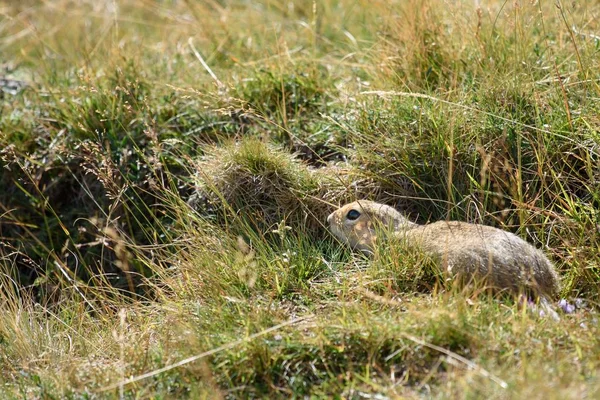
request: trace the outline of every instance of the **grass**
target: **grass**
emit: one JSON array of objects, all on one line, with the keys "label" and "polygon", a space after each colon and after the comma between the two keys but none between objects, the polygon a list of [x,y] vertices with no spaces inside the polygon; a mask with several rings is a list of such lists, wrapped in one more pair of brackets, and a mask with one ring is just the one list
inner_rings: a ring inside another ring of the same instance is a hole
[{"label": "grass", "polygon": [[[421,0],[415,2],[293,1],[157,2],[30,1],[0,6],[0,370],[0,398],[354,398],[594,398],[600,394],[598,325],[600,218],[599,6],[593,2],[452,2]],[[452,219],[489,224],[516,233],[545,252],[557,266],[563,282],[562,296],[579,307],[558,322],[538,316],[512,301],[460,290],[444,280],[425,255],[390,242],[371,259],[351,252],[329,235],[324,219],[340,204],[366,197],[395,206],[420,223]]]}]

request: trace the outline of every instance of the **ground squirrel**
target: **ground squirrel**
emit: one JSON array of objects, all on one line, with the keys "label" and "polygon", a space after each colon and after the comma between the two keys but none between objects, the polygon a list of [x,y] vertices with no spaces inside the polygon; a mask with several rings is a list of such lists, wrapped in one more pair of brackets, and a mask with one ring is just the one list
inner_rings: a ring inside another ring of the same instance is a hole
[{"label": "ground squirrel", "polygon": [[486,285],[495,289],[516,294],[525,293],[543,297],[556,298],[560,289],[559,278],[551,262],[540,250],[513,234],[490,226],[453,221],[441,221],[424,225],[419,225],[410,221],[392,207],[370,201],[362,200],[344,206],[329,215],[327,221],[333,234],[354,248],[366,252],[372,252],[376,243],[377,235],[385,234],[386,230],[391,231],[409,246],[419,246],[425,253],[434,257],[439,261],[443,272],[453,277],[468,281],[475,279],[484,280]]}]

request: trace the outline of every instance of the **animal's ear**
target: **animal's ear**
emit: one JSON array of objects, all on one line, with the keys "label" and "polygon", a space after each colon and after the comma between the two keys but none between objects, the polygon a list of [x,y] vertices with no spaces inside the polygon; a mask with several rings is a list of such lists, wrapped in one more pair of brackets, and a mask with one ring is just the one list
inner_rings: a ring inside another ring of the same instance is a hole
[{"label": "animal's ear", "polygon": [[387,229],[391,229],[393,230],[396,226],[396,221],[390,216],[386,214],[382,215],[378,218],[374,218],[373,220],[377,226],[378,228],[386,230]]}]

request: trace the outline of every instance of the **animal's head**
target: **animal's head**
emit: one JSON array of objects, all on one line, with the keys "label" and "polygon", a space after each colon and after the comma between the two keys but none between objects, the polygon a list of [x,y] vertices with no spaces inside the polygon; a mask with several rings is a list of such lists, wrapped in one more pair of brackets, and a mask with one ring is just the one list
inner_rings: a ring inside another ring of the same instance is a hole
[{"label": "animal's head", "polygon": [[364,252],[372,252],[378,235],[387,230],[396,231],[409,228],[415,224],[409,221],[400,213],[392,207],[382,204],[365,200],[360,200],[355,202],[347,204],[330,214],[327,219],[331,232],[339,239],[349,244],[352,248],[360,250]]}]

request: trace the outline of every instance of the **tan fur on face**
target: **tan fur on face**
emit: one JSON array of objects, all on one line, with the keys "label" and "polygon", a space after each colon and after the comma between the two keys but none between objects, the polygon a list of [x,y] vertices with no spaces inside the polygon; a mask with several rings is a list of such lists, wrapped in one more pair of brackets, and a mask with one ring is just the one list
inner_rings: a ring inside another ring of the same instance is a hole
[{"label": "tan fur on face", "polygon": [[[355,202],[345,205],[328,216],[327,220],[331,230],[334,235],[348,244],[353,248],[366,252],[372,251],[376,240],[376,234],[375,230],[378,228],[388,228],[394,231],[401,229],[405,229],[417,225],[409,221],[401,214],[390,206],[365,200]],[[355,210],[359,212],[361,216],[356,220],[352,221],[345,218],[350,210]]]},{"label": "tan fur on face", "polygon": [[[447,273],[468,280],[475,278],[485,279],[490,285],[499,289],[517,292],[527,289],[539,294],[556,296],[560,288],[559,279],[553,265],[542,252],[515,235],[493,227],[454,221],[442,221],[425,225],[420,225],[410,222],[400,213],[391,207],[370,201],[362,200],[344,206],[329,215],[327,220],[334,235],[356,249],[371,253],[376,245],[377,236],[388,232],[405,240],[408,245],[421,247],[424,251],[438,259]],[[360,217],[353,221],[347,218],[349,210],[360,211]]]}]

